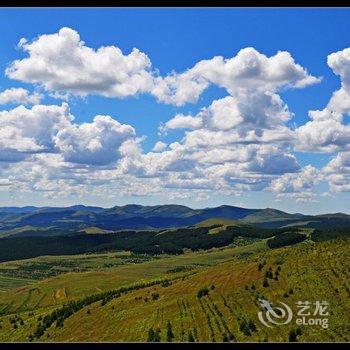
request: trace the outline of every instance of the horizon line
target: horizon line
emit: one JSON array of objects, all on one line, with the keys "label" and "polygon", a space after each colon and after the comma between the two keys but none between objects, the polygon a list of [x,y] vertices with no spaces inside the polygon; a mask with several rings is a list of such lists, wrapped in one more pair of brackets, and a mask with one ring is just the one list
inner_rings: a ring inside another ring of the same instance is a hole
[{"label": "horizon line", "polygon": [[253,210],[264,210],[271,209],[280,211],[287,214],[295,215],[299,214],[309,216],[340,214],[350,215],[350,213],[343,212],[337,211],[339,212],[329,212],[314,214],[307,214],[300,212],[293,212],[293,213],[272,207],[258,208],[253,208],[245,207],[234,205],[224,204],[216,206],[208,207],[194,208],[186,205],[173,203],[165,204],[146,205],[134,203],[130,203],[122,205],[116,205],[109,207],[105,207],[97,205],[83,204],[79,203],[79,204],[66,205],[58,206],[53,205],[39,206],[30,204],[22,206],[14,205],[8,205],[4,206],[0,205],[0,211],[4,208],[15,208],[20,209],[29,207],[33,207],[38,209],[61,208],[69,208],[79,206],[100,208],[106,210],[111,209],[116,207],[137,206],[147,207],[168,206],[179,206],[188,208],[192,210],[198,210],[211,209],[223,207],[233,207],[242,209]]}]

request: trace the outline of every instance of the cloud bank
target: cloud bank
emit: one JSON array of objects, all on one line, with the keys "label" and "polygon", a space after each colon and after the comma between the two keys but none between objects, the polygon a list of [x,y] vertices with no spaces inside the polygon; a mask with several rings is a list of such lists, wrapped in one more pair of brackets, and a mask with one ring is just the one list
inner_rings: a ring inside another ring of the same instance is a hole
[{"label": "cloud bank", "polygon": [[[292,127],[294,115],[282,97],[285,90],[302,89],[321,82],[321,78],[311,75],[306,68],[297,63],[289,52],[281,51],[269,57],[251,47],[241,49],[237,54],[227,58],[220,56],[200,61],[183,72],[174,72],[161,76],[148,55],[135,48],[129,53],[124,53],[115,45],[92,48],[84,42],[76,31],[70,28],[62,28],[57,33],[40,35],[32,41],[22,38],[18,45],[26,57],[11,62],[5,70],[6,77],[20,82],[32,84],[36,92],[32,93],[23,88],[11,88],[0,92],[0,103],[8,108],[0,111],[0,187],[25,192],[37,192],[47,196],[62,196],[66,193],[81,195],[86,193],[109,196],[113,193],[129,196],[157,194],[166,190],[170,198],[194,197],[206,200],[213,192],[225,195],[241,195],[248,191],[265,191],[274,194],[276,199],[288,198],[302,202],[315,200],[315,187],[323,181],[328,183],[330,192],[350,191],[350,127],[347,121],[350,111],[350,48],[330,54],[327,60],[328,66],[340,79],[341,87],[334,92],[323,110],[309,110],[309,121],[298,127]],[[78,124],[66,101],[60,105],[42,104],[43,94],[69,100],[71,96],[85,97],[96,95],[111,99],[124,98],[145,94],[153,96],[159,103],[171,104],[176,107],[198,102],[202,93],[211,86],[216,86],[226,90],[227,96],[212,101],[209,105],[193,113],[175,113],[173,117],[159,126],[159,140],[155,142],[151,151],[145,152],[142,145],[146,135],[137,134],[134,126],[120,123],[116,115],[93,115],[90,122]],[[311,165],[301,166],[295,152],[319,153],[334,156],[321,170]],[[162,137],[180,134],[174,142],[164,142]]]}]

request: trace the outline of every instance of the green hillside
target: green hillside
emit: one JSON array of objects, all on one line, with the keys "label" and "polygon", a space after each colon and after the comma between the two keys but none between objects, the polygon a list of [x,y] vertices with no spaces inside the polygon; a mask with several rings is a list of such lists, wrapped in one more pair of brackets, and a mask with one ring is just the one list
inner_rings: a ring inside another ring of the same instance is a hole
[{"label": "green hillside", "polygon": [[239,225],[239,223],[237,220],[222,218],[210,218],[196,224],[195,226],[200,227],[208,227],[216,225],[219,227],[237,225]]},{"label": "green hillside", "polygon": [[[348,302],[350,294],[349,274],[350,268],[349,250],[350,237],[343,237],[315,243],[309,239],[296,245],[269,250],[263,240],[241,247],[218,248],[204,252],[187,253],[179,256],[165,256],[138,263],[129,263],[101,270],[98,254],[90,257],[95,260],[95,267],[89,272],[65,273],[56,277],[42,280],[29,286],[0,294],[0,304],[2,309],[0,341],[133,341],[159,340],[164,341],[288,341],[296,331],[298,341],[349,341],[350,306]],[[287,325],[267,328],[258,321],[257,314],[260,310],[259,297],[273,302],[282,301],[295,308],[295,303],[300,300],[318,301],[329,301],[329,328],[325,329],[314,326],[296,326],[294,322]],[[60,309],[65,302],[66,307],[57,313],[52,312]],[[104,261],[118,257],[104,256]],[[75,304],[67,304],[67,300],[75,300]],[[75,259],[85,259],[82,255]]]},{"label": "green hillside", "polygon": [[[265,240],[244,246],[220,248],[215,248],[208,251],[186,253],[182,255],[164,255],[156,257],[145,255],[135,255],[129,252],[122,252],[102,254],[95,254],[64,256],[47,256],[30,259],[4,263],[0,264],[0,275],[15,276],[25,278],[37,278],[37,283],[24,286],[15,291],[17,298],[13,298],[13,291],[0,294],[0,313],[14,313],[20,311],[33,310],[38,307],[44,307],[63,303],[73,299],[108,290],[136,282],[141,279],[157,278],[165,275],[173,269],[182,268],[194,270],[206,266],[231,259],[236,255],[244,254],[267,249]],[[64,289],[67,297],[61,298],[52,297]]]}]

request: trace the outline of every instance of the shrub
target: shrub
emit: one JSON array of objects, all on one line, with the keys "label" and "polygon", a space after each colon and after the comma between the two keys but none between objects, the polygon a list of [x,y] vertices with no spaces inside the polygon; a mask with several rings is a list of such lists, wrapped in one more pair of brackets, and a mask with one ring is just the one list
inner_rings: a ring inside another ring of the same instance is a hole
[{"label": "shrub", "polygon": [[160,335],[161,331],[158,327],[155,332],[154,342],[159,342],[161,341],[161,337]]},{"label": "shrub", "polygon": [[56,327],[58,328],[62,328],[64,324],[64,323],[63,319],[59,318],[56,322]]},{"label": "shrub", "polygon": [[289,334],[288,338],[289,342],[297,342],[297,333],[293,328],[289,333]]},{"label": "shrub", "polygon": [[166,271],[167,274],[183,272],[189,271],[193,269],[193,267],[191,266],[177,266],[179,267],[175,267]]},{"label": "shrub", "polygon": [[255,323],[251,320],[249,320],[248,325],[251,331],[255,332],[257,329]]},{"label": "shrub", "polygon": [[249,324],[244,318],[239,324],[239,328],[240,330],[244,335],[249,336],[251,335],[251,331],[249,325]]},{"label": "shrub", "polygon": [[265,278],[269,278],[272,279],[273,278],[273,274],[271,270],[269,270],[265,272]]},{"label": "shrub", "polygon": [[281,256],[277,256],[275,260],[275,264],[278,265],[282,265],[284,262],[284,258]]},{"label": "shrub", "polygon": [[227,335],[228,334],[224,334],[223,336],[223,340],[221,341],[225,342],[229,342],[230,341]]},{"label": "shrub", "polygon": [[147,342],[153,342],[154,340],[154,333],[155,333],[153,329],[151,327],[148,332],[148,335]]},{"label": "shrub", "polygon": [[157,300],[159,298],[159,294],[156,292],[154,292],[151,294],[152,300]]},{"label": "shrub", "polygon": [[149,329],[148,333],[148,337],[147,341],[150,342],[159,342],[161,341],[160,332],[161,332],[159,328],[158,328],[154,331],[152,327],[151,329]]},{"label": "shrub", "polygon": [[168,342],[172,342],[172,341],[174,337],[173,330],[172,332],[172,327],[170,321],[167,321],[167,340]]},{"label": "shrub", "polygon": [[190,330],[188,337],[188,342],[195,342],[195,339],[191,331]]},{"label": "shrub", "polygon": [[199,298],[199,299],[209,294],[209,289],[206,287],[204,287],[200,289],[197,293],[197,298]]}]

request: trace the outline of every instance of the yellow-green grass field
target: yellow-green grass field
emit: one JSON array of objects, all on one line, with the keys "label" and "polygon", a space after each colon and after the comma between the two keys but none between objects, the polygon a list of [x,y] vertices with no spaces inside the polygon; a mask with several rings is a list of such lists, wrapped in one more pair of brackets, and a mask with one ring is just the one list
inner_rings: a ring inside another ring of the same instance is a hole
[{"label": "yellow-green grass field", "polygon": [[[57,327],[55,323],[45,330],[44,334],[33,341],[147,341],[149,329],[159,329],[161,341],[167,341],[167,322],[169,321],[174,336],[173,341],[215,341],[288,341],[290,332],[298,327],[295,323],[267,328],[258,321],[257,314],[261,309],[258,299],[262,298],[273,302],[284,301],[294,310],[296,301],[329,301],[329,329],[324,329],[319,326],[300,326],[301,334],[297,336],[297,341],[349,341],[350,327],[350,260],[349,256],[350,238],[342,238],[324,242],[316,243],[308,241],[293,246],[270,250],[265,249],[263,242],[254,243],[250,246],[217,249],[206,252],[191,253],[112,268],[106,272],[68,273],[46,280],[0,295],[1,303],[11,314],[1,316],[0,341],[27,341],[37,328],[39,316],[48,314],[65,300],[72,298],[78,299],[93,293],[98,293],[97,289],[107,290],[158,277],[170,277],[175,275],[167,272],[169,268],[193,265],[193,270],[182,273],[184,277],[174,280],[168,286],[159,284],[125,293],[105,303],[98,301],[79,310],[64,320],[63,327]],[[268,285],[263,286],[264,277],[270,268],[274,275],[280,269],[277,279],[267,277]],[[53,293],[39,301],[34,288],[38,288],[42,294]],[[254,325],[255,330],[247,331],[242,328],[244,321]],[[207,286],[209,294],[198,297],[197,292]],[[23,320],[10,323],[15,314]]]},{"label": "yellow-green grass field", "polygon": [[[203,265],[208,265],[231,259],[235,256],[261,250],[267,249],[265,240],[244,246],[217,248],[201,252],[191,252],[175,256],[165,256],[138,263],[132,262],[114,267],[113,263],[123,255],[131,255],[127,252],[102,254],[56,257],[44,257],[0,264],[0,274],[2,268],[15,268],[24,264],[42,263],[46,264],[55,260],[57,265],[57,259],[66,262],[70,260],[75,260],[77,264],[83,265],[87,259],[92,270],[84,272],[71,272],[61,274],[55,277],[49,278],[0,294],[0,313],[14,313],[54,305],[58,305],[70,300],[95,293],[117,288],[137,281],[141,279],[147,279],[159,277],[165,274],[173,268],[186,266],[192,269],[198,269]],[[109,268],[100,268],[109,263],[113,266]]]},{"label": "yellow-green grass field", "polygon": [[19,278],[15,277],[3,276],[0,275],[0,293],[6,292],[7,290],[22,286],[27,285],[34,282],[35,281],[27,278]]}]

